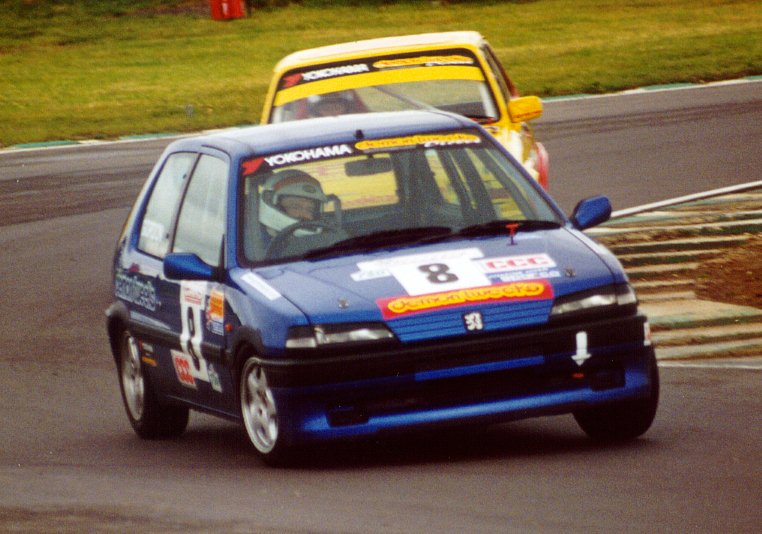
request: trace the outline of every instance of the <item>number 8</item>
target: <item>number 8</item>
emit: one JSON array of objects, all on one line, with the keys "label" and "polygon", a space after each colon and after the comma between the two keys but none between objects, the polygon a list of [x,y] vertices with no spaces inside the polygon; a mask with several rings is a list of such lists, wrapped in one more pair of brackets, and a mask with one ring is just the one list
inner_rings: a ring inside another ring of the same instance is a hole
[{"label": "number 8", "polygon": [[427,279],[432,283],[449,283],[459,280],[456,274],[449,272],[449,265],[441,263],[422,265],[417,268],[424,273],[428,273]]}]

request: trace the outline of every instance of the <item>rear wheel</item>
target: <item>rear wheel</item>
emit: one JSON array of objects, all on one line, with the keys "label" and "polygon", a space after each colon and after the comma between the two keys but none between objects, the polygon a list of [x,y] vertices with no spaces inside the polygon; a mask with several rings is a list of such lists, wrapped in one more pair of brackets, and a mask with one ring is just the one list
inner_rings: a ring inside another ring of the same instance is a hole
[{"label": "rear wheel", "polygon": [[244,363],[241,374],[239,392],[242,418],[249,440],[261,457],[269,463],[282,463],[287,457],[287,447],[283,442],[280,421],[280,417],[273,393],[269,386],[266,374],[258,359],[250,356]]},{"label": "rear wheel", "polygon": [[127,415],[134,430],[141,438],[148,439],[168,438],[178,436],[183,433],[188,423],[189,413],[187,408],[175,406],[161,405],[150,385],[148,377],[143,373],[137,341],[129,332],[125,331],[122,335],[120,345],[119,378],[122,397]]},{"label": "rear wheel", "polygon": [[605,441],[623,441],[633,439],[645,433],[650,427],[655,417],[659,398],[659,381],[658,370],[655,357],[651,354],[649,364],[649,371],[651,383],[651,388],[647,397],[640,399],[585,409],[574,412],[575,419],[584,432],[594,439]]}]

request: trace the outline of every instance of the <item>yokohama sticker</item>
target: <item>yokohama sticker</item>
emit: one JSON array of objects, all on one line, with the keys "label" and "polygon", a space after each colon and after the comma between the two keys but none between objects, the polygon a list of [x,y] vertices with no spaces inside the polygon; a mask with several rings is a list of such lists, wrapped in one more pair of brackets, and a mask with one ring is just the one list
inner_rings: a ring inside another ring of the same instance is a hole
[{"label": "yokohama sticker", "polygon": [[265,162],[271,167],[275,167],[302,162],[352,154],[352,150],[347,144],[333,145],[300,150],[264,157]]},{"label": "yokohama sticker", "polygon": [[369,72],[371,68],[366,64],[353,64],[349,65],[331,67],[299,73],[286,74],[281,80],[280,89],[286,89],[304,83],[316,81],[329,78],[333,78],[362,73]]},{"label": "yokohama sticker", "polygon": [[547,280],[532,280],[435,293],[418,296],[401,296],[376,300],[384,319],[393,319],[413,314],[458,307],[503,302],[530,301],[535,300],[548,300],[553,298],[553,288]]},{"label": "yokohama sticker", "polygon": [[369,68],[367,64],[344,65],[346,66],[331,67],[312,71],[304,72],[302,75],[302,81],[307,82],[314,81],[327,78],[331,78],[366,72],[369,72]]}]

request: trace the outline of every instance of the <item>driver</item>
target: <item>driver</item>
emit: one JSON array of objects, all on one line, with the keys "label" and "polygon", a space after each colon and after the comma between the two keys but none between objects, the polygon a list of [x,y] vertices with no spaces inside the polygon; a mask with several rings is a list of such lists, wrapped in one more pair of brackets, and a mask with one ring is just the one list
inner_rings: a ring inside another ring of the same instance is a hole
[{"label": "driver", "polygon": [[321,95],[314,95],[307,98],[311,117],[326,117],[347,114],[357,112],[356,107],[351,96],[343,91],[331,93]]},{"label": "driver", "polygon": [[[261,195],[259,211],[260,221],[266,229],[270,239],[287,228],[299,222],[312,221],[317,221],[321,219],[326,205],[329,201],[322,189],[320,182],[304,171],[293,169],[288,169],[275,173],[266,180]],[[306,229],[298,229],[294,235],[311,235],[316,232]]]}]

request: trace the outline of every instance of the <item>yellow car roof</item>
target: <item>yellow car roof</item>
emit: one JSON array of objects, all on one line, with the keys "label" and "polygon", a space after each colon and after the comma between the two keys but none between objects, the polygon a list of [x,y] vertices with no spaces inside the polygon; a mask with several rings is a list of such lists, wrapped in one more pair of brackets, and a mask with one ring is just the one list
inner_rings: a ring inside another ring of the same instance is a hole
[{"label": "yellow car roof", "polygon": [[464,46],[475,47],[483,43],[484,39],[479,32],[471,31],[456,31],[387,37],[343,43],[297,51],[283,58],[275,67],[275,72],[282,72],[299,66],[324,63],[336,60],[372,56],[382,52],[385,53],[423,49]]}]

